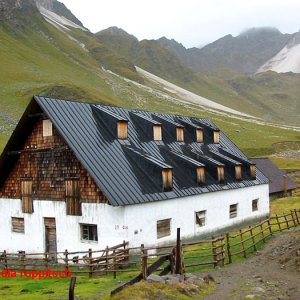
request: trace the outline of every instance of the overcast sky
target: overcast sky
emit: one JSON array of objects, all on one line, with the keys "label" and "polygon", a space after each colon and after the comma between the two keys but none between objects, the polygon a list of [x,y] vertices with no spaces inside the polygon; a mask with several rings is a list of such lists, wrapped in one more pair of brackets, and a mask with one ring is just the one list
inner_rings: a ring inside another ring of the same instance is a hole
[{"label": "overcast sky", "polygon": [[65,4],[85,26],[93,32],[96,32],[112,26],[117,26],[134,35],[140,40],[145,39],[155,39],[165,36],[170,39],[173,38],[187,47],[203,45],[213,41],[227,34],[237,35],[246,28],[265,26],[277,27],[282,33],[292,33],[300,30],[300,0],[150,0],[62,0],[58,0]]}]

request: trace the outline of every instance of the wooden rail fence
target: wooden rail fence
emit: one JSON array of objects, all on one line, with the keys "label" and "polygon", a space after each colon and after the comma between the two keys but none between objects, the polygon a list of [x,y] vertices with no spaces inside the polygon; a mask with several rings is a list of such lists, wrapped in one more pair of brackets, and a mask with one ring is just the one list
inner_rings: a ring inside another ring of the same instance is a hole
[{"label": "wooden rail fence", "polygon": [[147,247],[144,246],[128,248],[128,242],[124,242],[118,245],[100,250],[94,250],[71,252],[67,250],[63,252],[51,253],[26,253],[24,250],[17,253],[9,253],[5,250],[0,253],[0,269],[22,270],[53,269],[68,269],[74,274],[80,275],[87,274],[88,276],[113,274],[115,279],[118,272],[130,272],[140,278],[145,279],[153,272],[160,274],[167,274],[168,272],[181,274],[193,268],[204,268],[220,266],[230,263],[235,259],[246,257],[258,249],[271,238],[274,233],[287,230],[300,224],[300,210],[295,209],[285,214],[272,216],[257,224],[223,235],[209,239],[186,243],[182,243],[179,236],[177,243],[165,246]]}]

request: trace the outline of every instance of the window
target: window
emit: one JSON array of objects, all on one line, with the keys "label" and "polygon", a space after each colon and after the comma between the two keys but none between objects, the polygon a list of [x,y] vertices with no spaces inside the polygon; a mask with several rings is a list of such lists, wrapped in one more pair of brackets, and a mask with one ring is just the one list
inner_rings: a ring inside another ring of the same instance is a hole
[{"label": "window", "polygon": [[97,226],[98,225],[86,224],[80,224],[81,228],[81,239],[83,240],[94,241],[98,241]]},{"label": "window", "polygon": [[254,199],[253,201],[252,199],[252,211],[257,211],[258,209],[258,199]]},{"label": "window", "polygon": [[233,218],[237,217],[237,208],[238,204],[233,204],[231,205],[230,206],[230,218]]},{"label": "window", "polygon": [[33,213],[33,208],[32,189],[32,179],[21,179],[21,194],[22,212],[25,213]]},{"label": "window", "polygon": [[52,123],[51,121],[47,119],[48,120],[43,120],[43,137],[49,137],[53,135],[52,127]]},{"label": "window", "polygon": [[81,214],[80,189],[79,180],[79,179],[66,179],[65,184],[66,201],[67,215],[76,215],[80,216]]},{"label": "window", "polygon": [[153,140],[156,141],[161,141],[162,139],[162,129],[161,125],[153,125]]},{"label": "window", "polygon": [[173,182],[173,174],[172,169],[163,169],[162,172],[163,189],[164,192],[167,192],[172,190]]},{"label": "window", "polygon": [[171,222],[171,219],[165,219],[163,220],[158,220],[157,223],[157,237],[158,239],[164,237],[171,235],[171,230],[170,226]]},{"label": "window", "polygon": [[204,211],[195,212],[196,222],[196,224],[200,227],[201,227],[205,226],[206,222],[206,210],[202,210]]},{"label": "window", "polygon": [[12,232],[23,233],[25,232],[24,227],[24,218],[22,218],[12,217],[11,220],[12,228]]}]

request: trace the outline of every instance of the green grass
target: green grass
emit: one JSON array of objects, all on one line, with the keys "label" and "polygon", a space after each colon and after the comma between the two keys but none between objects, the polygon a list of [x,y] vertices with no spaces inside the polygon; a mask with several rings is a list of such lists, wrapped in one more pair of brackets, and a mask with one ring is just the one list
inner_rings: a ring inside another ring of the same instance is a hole
[{"label": "green grass", "polygon": [[300,159],[293,159],[277,157],[270,157],[270,158],[274,164],[275,163],[280,169],[289,170],[300,170]]}]

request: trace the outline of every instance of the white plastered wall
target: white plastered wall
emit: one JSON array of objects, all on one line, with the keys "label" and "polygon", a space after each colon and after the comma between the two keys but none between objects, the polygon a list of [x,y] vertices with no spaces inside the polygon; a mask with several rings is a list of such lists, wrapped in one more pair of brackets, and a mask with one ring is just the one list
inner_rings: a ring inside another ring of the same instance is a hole
[{"label": "white plastered wall", "polygon": [[[115,207],[105,204],[98,204],[82,203],[82,216],[67,216],[65,202],[53,201],[44,201],[34,200],[34,214],[23,214],[21,208],[21,201],[17,199],[0,199],[0,214],[1,218],[0,229],[0,251],[15,252],[22,249],[28,252],[45,252],[45,240],[44,217],[54,217],[56,221],[57,247],[59,251],[86,251],[90,248],[97,250],[120,243],[125,240],[130,242],[130,247],[139,246],[142,242],[146,245],[153,245],[175,240],[176,236],[176,229],[180,226],[182,237],[189,238],[239,223],[257,217],[265,217],[269,212],[269,186],[265,184],[240,189],[215,192],[156,202],[119,207]],[[97,225],[98,231],[98,241],[82,241],[80,234],[80,223]],[[156,224],[157,220],[167,219],[171,218],[171,235],[157,240]],[[16,233],[11,231],[11,217],[24,217],[25,233]],[[206,224],[203,228],[195,224],[195,211],[206,210]],[[230,204],[238,204],[237,218],[229,219],[229,208]],[[252,203],[253,199],[258,199],[258,211],[252,212]]]}]

